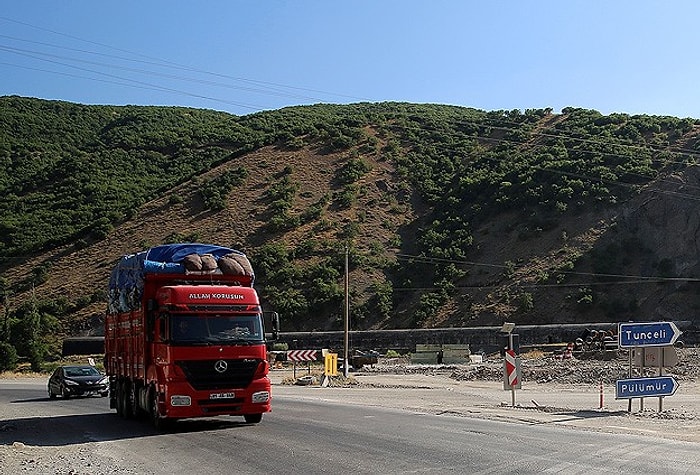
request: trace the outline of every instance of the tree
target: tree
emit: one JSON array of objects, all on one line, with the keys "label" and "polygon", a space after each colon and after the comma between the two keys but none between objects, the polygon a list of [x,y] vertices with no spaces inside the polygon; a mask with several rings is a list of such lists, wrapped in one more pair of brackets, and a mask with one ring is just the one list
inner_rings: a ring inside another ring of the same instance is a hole
[{"label": "tree", "polygon": [[40,372],[44,354],[43,347],[40,340],[41,319],[35,295],[32,292],[29,311],[25,316],[25,320],[30,338],[28,343],[29,351],[29,358],[32,371]]},{"label": "tree", "polygon": [[12,345],[5,341],[0,341],[0,372],[5,371],[12,371],[16,369],[17,364],[18,360],[18,356],[16,350]]},{"label": "tree", "polygon": [[0,342],[9,342],[10,338],[10,320],[9,297],[9,286],[5,278],[0,277],[0,299],[3,305],[3,309],[2,322],[0,322]]},{"label": "tree", "polygon": [[32,370],[36,372],[41,371],[41,365],[45,357],[48,353],[48,348],[43,338],[44,334],[51,330],[53,326],[54,317],[47,315],[43,315],[36,297],[33,291],[29,300],[14,312],[13,316],[10,320],[10,337],[9,342],[17,351],[18,355],[27,357],[31,365]]}]

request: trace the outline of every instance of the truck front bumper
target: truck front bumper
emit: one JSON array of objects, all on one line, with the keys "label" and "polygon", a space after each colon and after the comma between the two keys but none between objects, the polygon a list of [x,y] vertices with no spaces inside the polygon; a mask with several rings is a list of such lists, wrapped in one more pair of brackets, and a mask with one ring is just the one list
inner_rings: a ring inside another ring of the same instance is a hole
[{"label": "truck front bumper", "polygon": [[265,377],[254,381],[246,388],[203,390],[199,391],[195,390],[186,382],[169,385],[165,395],[165,416],[173,419],[224,415],[235,415],[258,414],[271,411],[271,387],[269,378]]}]

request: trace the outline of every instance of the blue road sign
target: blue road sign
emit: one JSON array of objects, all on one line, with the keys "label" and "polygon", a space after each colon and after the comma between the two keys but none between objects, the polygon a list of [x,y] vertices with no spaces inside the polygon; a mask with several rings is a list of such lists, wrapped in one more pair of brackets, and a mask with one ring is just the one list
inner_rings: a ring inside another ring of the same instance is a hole
[{"label": "blue road sign", "polygon": [[616,399],[625,399],[646,397],[659,396],[668,396],[673,395],[678,387],[677,381],[672,376],[662,376],[656,377],[616,380]]},{"label": "blue road sign", "polygon": [[618,331],[619,341],[619,346],[622,348],[641,346],[663,346],[672,345],[682,333],[673,322],[649,322],[647,323],[620,323]]}]

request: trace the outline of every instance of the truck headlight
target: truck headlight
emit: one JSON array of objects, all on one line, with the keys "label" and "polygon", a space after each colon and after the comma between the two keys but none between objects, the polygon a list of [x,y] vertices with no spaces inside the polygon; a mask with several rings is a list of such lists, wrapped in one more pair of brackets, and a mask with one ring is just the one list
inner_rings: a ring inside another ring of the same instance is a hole
[{"label": "truck headlight", "polygon": [[190,396],[180,395],[172,395],[170,399],[171,406],[190,406],[191,404],[191,398]]},{"label": "truck headlight", "polygon": [[252,403],[265,403],[269,401],[270,399],[270,393],[267,391],[260,391],[252,394]]}]

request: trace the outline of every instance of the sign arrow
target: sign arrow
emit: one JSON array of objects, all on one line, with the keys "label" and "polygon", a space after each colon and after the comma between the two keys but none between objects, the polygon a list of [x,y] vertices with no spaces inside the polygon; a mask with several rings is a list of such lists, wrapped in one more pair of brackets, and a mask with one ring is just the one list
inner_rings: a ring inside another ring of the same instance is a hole
[{"label": "sign arrow", "polygon": [[673,322],[649,322],[647,323],[620,323],[618,331],[619,343],[619,347],[626,348],[640,346],[663,346],[672,345],[682,333]]},{"label": "sign arrow", "polygon": [[669,396],[674,394],[678,387],[677,381],[670,376],[629,379],[616,380],[616,399],[625,399],[646,397],[659,396]]}]

